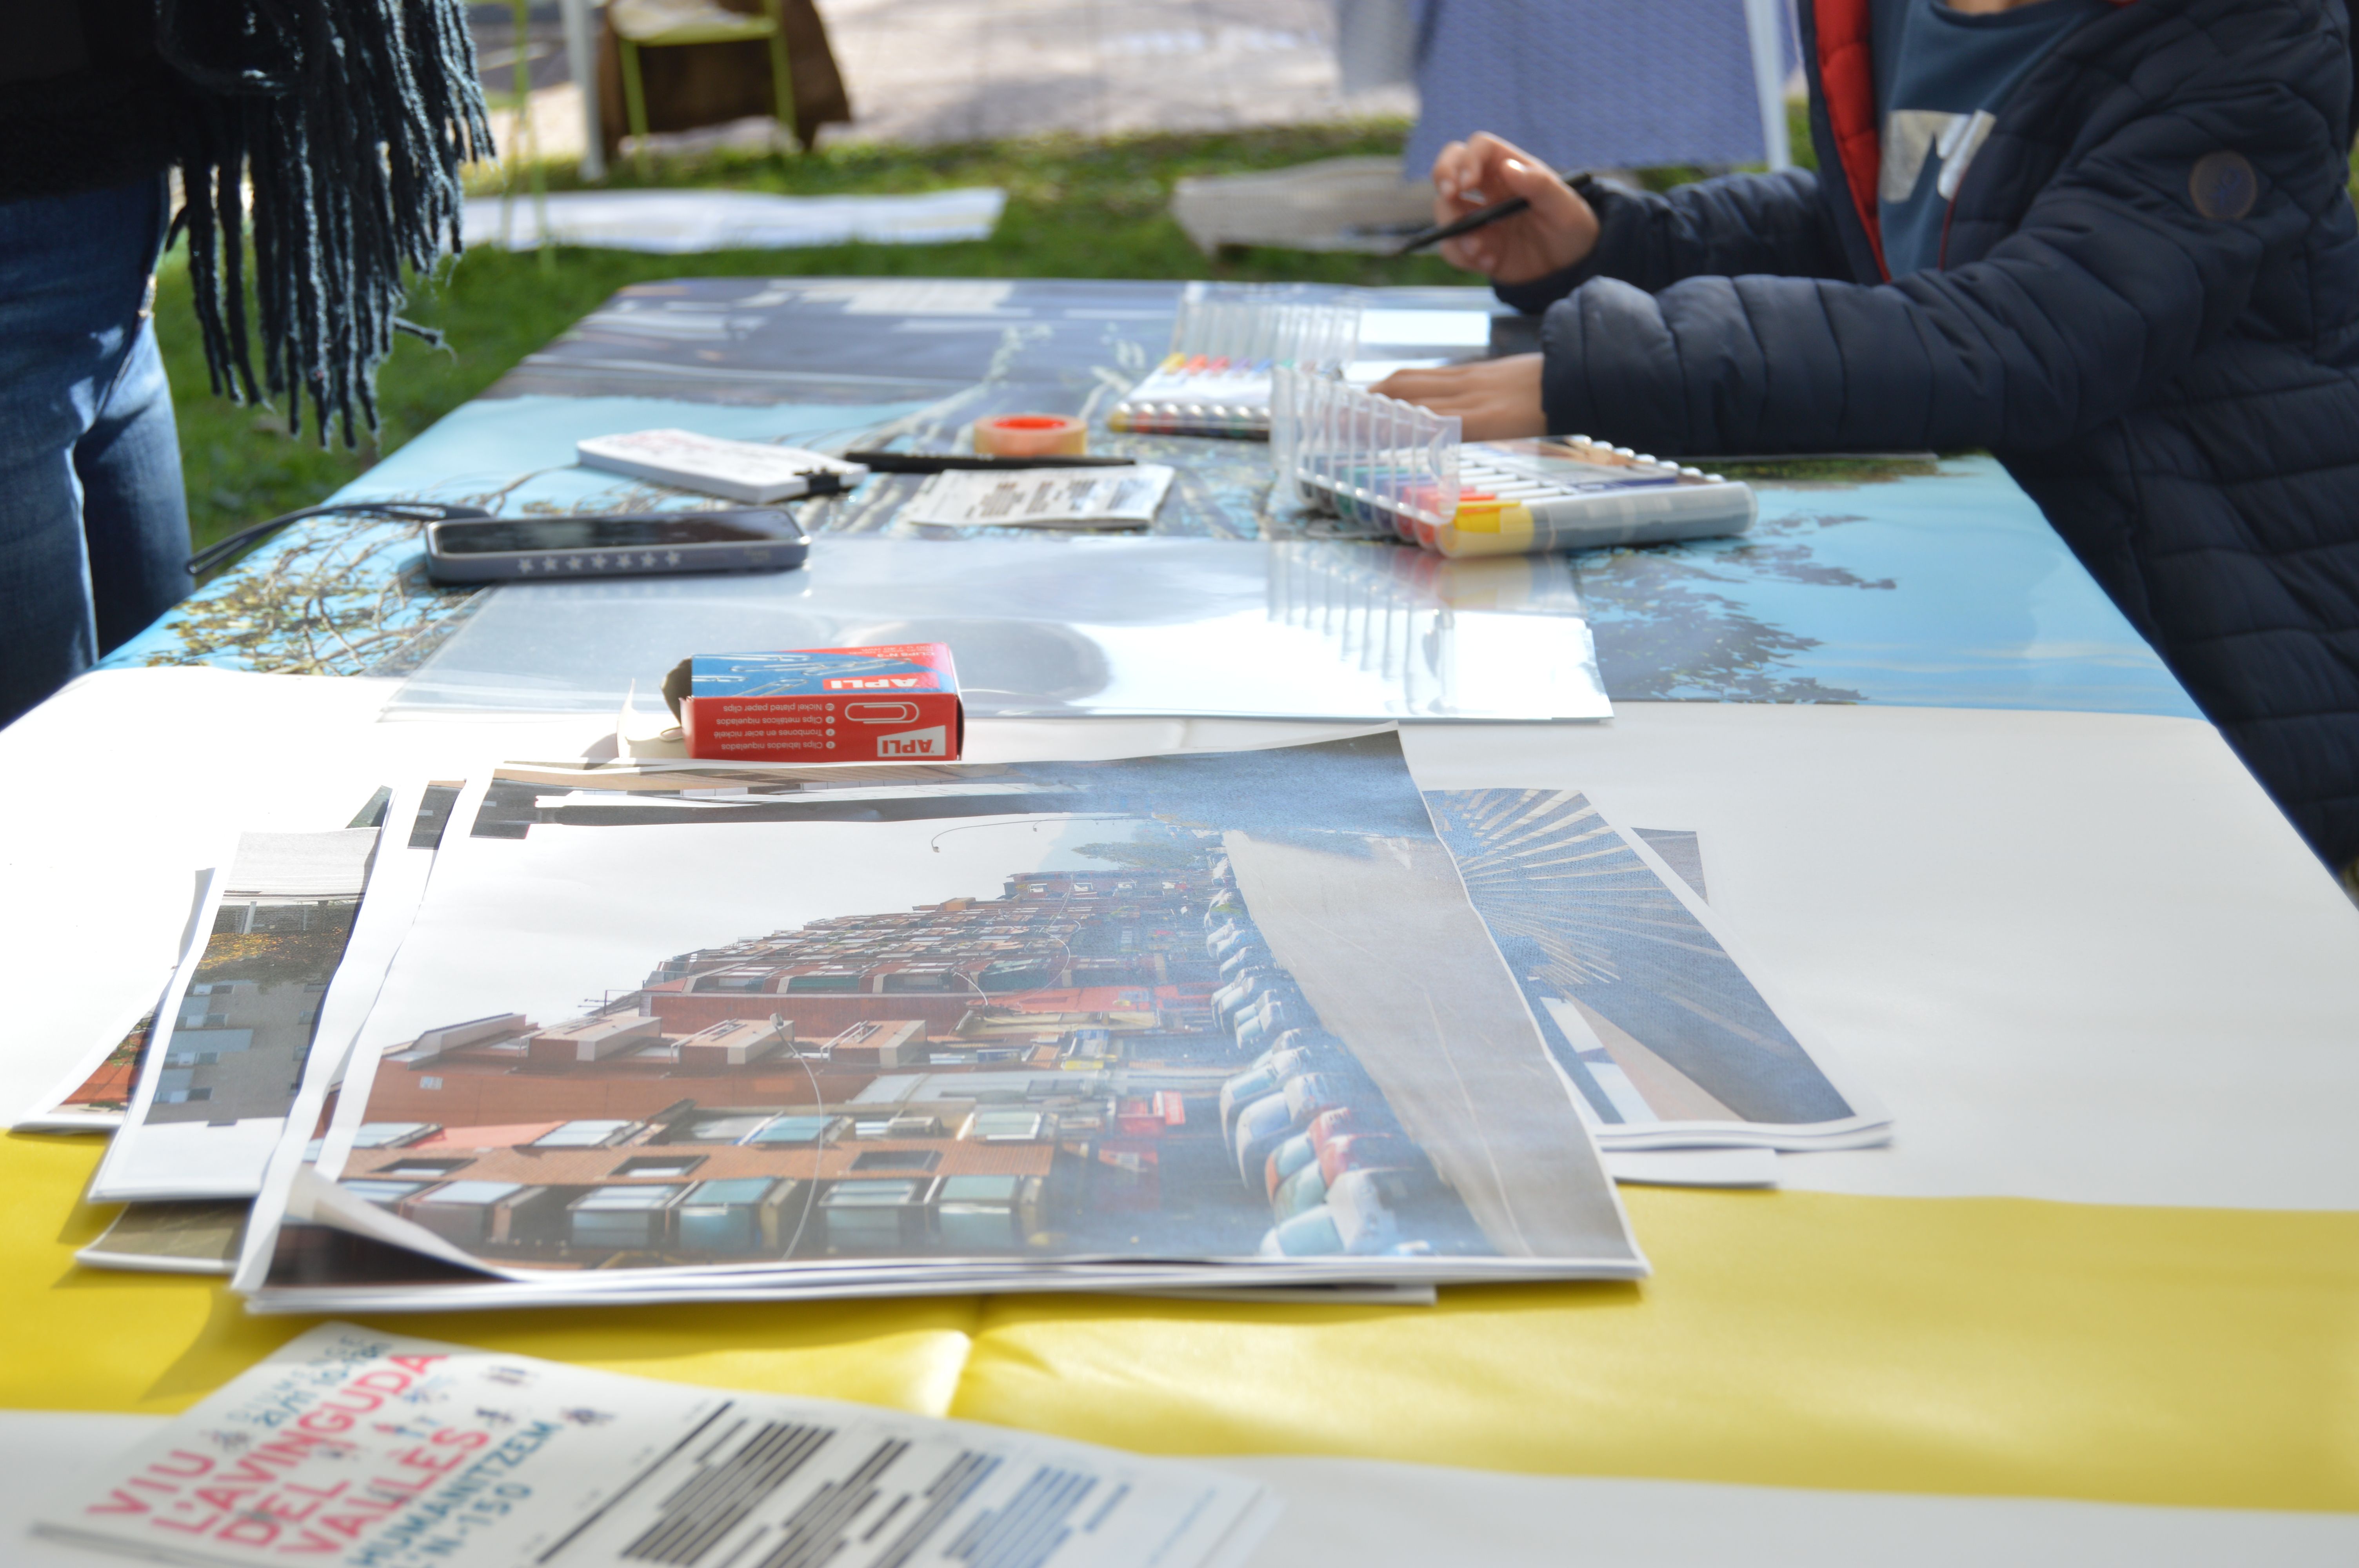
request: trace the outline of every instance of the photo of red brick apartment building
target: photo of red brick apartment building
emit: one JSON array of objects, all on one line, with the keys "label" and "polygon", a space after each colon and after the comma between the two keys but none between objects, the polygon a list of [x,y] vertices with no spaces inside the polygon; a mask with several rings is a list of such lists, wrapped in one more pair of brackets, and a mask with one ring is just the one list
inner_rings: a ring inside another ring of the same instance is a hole
[{"label": "photo of red brick apartment building", "polygon": [[1203,919],[1217,838],[1174,832],[1133,857],[1146,865],[1009,876],[999,896],[832,919],[662,960],[639,986],[583,1018],[544,1023],[511,1012],[429,1030],[378,1065],[361,1136],[341,1178],[348,1188],[487,1258],[555,1268],[885,1255],[1013,1253],[1041,1246],[1119,1252],[1140,1242],[1139,1211],[1158,1211],[1152,1238],[1168,1248],[1177,1224],[1217,1252],[1250,1253],[1267,1224],[1267,1205],[1239,1185],[1224,1147],[1216,1100],[1240,1054],[1210,1006],[1220,975],[1205,953]]}]

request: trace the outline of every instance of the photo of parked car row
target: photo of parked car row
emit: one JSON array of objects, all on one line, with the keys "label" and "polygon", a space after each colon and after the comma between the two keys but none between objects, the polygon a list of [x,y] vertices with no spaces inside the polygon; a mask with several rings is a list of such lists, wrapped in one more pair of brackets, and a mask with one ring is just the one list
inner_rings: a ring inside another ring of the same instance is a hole
[{"label": "photo of parked car row", "polygon": [[1274,1221],[1258,1251],[1271,1257],[1487,1250],[1479,1232],[1399,1123],[1382,1093],[1341,1040],[1320,1026],[1315,1011],[1291,975],[1280,968],[1236,889],[1234,870],[1224,858],[1213,865],[1214,898],[1205,913],[1206,946],[1225,983],[1212,997],[1213,1015],[1234,1037],[1241,1052],[1263,1046],[1246,1069],[1222,1086],[1219,1108],[1223,1136],[1245,1186],[1268,1198]]}]

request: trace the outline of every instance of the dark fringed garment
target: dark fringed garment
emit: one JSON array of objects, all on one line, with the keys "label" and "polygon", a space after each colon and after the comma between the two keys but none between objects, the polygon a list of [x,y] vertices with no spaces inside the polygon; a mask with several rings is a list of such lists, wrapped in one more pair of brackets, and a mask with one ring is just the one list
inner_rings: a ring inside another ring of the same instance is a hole
[{"label": "dark fringed garment", "polygon": [[[199,320],[214,389],[245,402],[282,400],[291,430],[302,431],[307,416],[324,445],[332,423],[348,447],[377,423],[374,376],[397,330],[434,337],[400,319],[408,270],[422,273],[460,248],[461,165],[493,153],[463,0],[0,0],[0,200],[58,196],[156,177],[168,162],[179,165],[187,200],[174,225],[185,230]],[[251,343],[261,340],[261,374],[255,375]]]},{"label": "dark fringed garment", "polygon": [[[284,398],[290,430],[300,434],[308,398],[323,444],[332,419],[347,448],[354,444],[356,423],[376,429],[375,373],[397,330],[440,341],[400,317],[407,267],[421,273],[461,247],[461,166],[493,151],[462,0],[161,0],[158,51],[190,91],[178,156],[183,177],[190,276],[213,389],[243,401]],[[263,372],[257,385],[248,345],[260,337]],[[255,320],[245,308],[250,270]]]}]

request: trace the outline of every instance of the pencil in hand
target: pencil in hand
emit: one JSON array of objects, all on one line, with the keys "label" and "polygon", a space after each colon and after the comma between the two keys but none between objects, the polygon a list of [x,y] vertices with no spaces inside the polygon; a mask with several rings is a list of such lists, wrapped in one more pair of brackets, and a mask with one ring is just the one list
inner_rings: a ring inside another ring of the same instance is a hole
[{"label": "pencil in hand", "polygon": [[[1395,258],[1403,257],[1449,239],[1457,237],[1529,210],[1529,199],[1518,195],[1474,210],[1449,222],[1430,227],[1407,238],[1391,254]],[[1598,184],[1595,176],[1587,170],[1560,171],[1560,176],[1571,189],[1586,199]]]}]

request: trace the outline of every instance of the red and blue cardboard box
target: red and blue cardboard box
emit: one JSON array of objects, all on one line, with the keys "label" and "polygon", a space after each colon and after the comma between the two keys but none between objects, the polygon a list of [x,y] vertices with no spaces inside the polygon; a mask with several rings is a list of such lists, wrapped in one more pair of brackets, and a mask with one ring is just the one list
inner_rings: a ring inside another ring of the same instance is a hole
[{"label": "red and blue cardboard box", "polygon": [[958,759],[963,741],[963,712],[951,653],[944,644],[929,643],[697,655],[690,661],[690,689],[680,707],[689,755],[706,760],[805,762],[942,761]]}]

